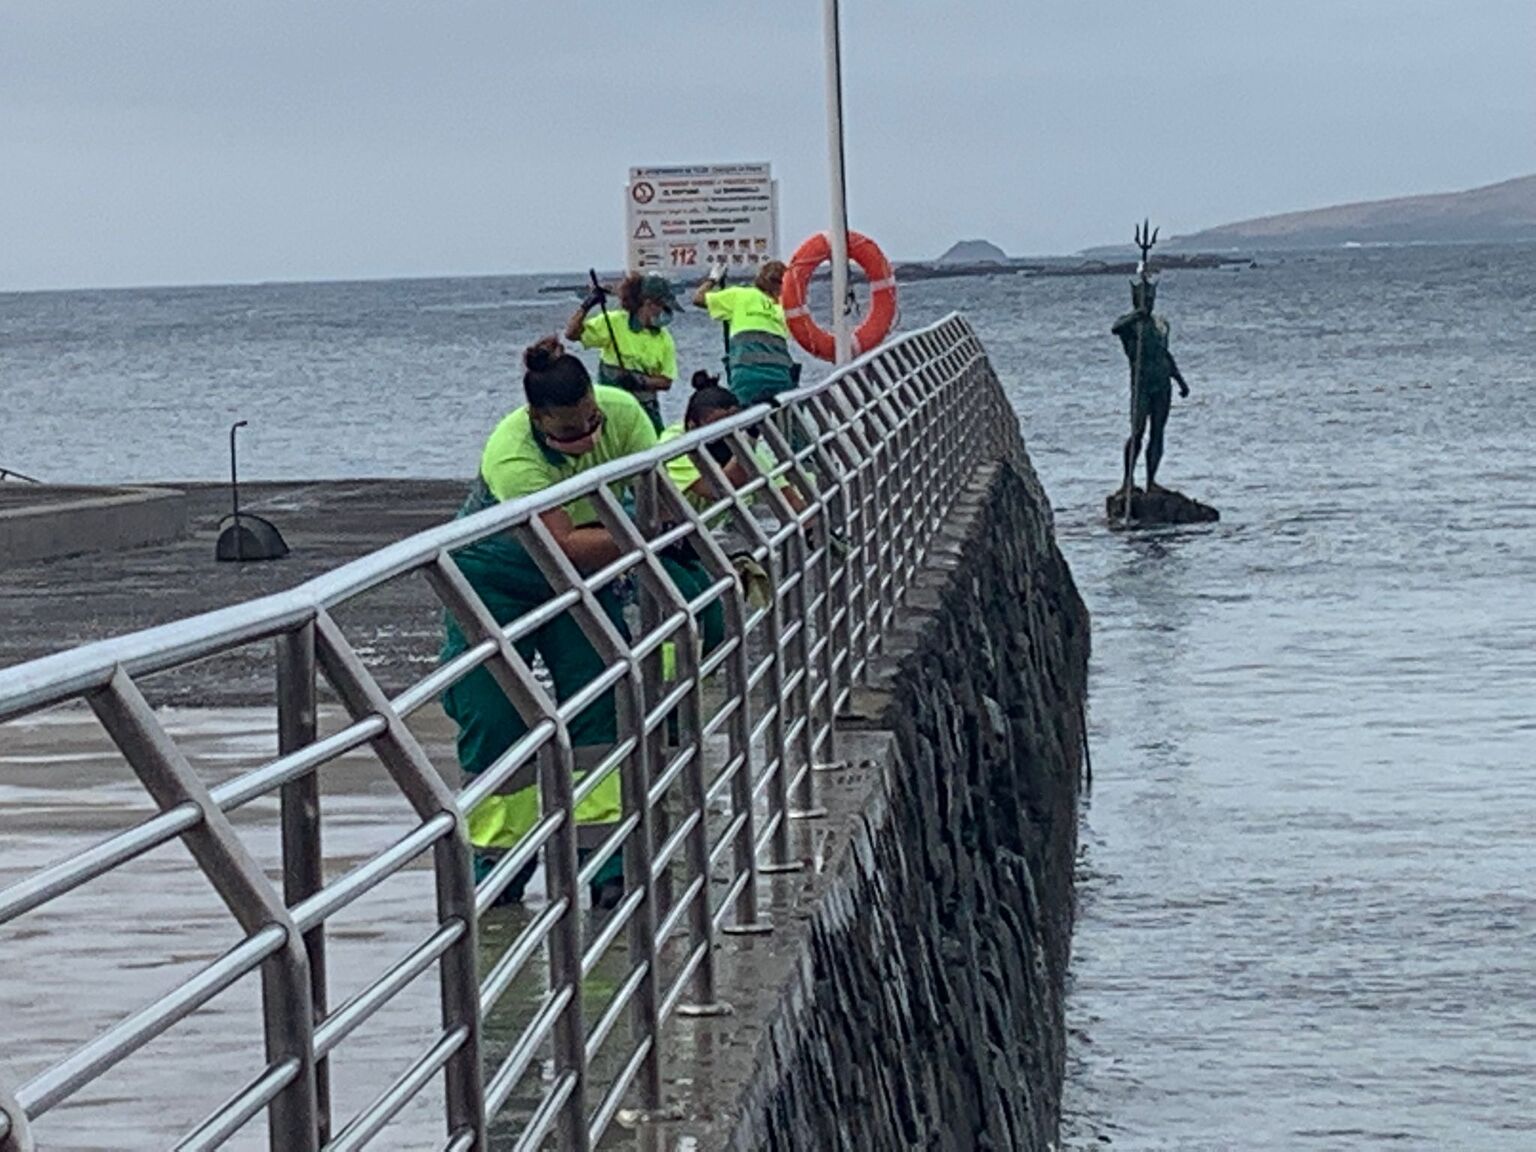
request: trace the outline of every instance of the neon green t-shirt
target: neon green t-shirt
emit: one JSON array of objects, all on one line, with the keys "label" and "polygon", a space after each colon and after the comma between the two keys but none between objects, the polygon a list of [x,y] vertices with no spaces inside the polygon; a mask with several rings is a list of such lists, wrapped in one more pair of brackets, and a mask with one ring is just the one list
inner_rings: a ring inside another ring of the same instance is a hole
[{"label": "neon green t-shirt", "polygon": [[710,291],[704,297],[709,315],[713,320],[729,322],[733,335],[760,330],[788,340],[789,334],[782,305],[754,285],[737,285]]},{"label": "neon green t-shirt", "polygon": [[[482,478],[496,500],[505,501],[540,492],[565,479],[624,456],[653,447],[658,440],[649,418],[631,393],[598,384],[594,389],[594,397],[604,416],[604,423],[594,448],[578,457],[567,457],[543,446],[534,436],[528,407],[524,405],[506,416],[492,432],[483,451],[480,468]],[[597,515],[590,500],[584,498],[564,507],[576,526],[597,522]]]},{"label": "neon green t-shirt", "polygon": [[[665,467],[670,479],[692,506],[701,511],[713,504],[718,497],[691,493],[689,489],[702,478],[702,472],[688,452],[666,461]],[[758,442],[753,453],[760,468],[769,473],[778,464],[777,459],[765,443]],[[679,439],[687,430],[681,422],[664,428],[657,439],[659,444]],[[778,479],[776,487],[783,489],[789,487],[788,474]]]},{"label": "neon green t-shirt", "polygon": [[[600,349],[600,365],[617,372],[621,353],[624,368],[641,374],[676,379],[678,369],[675,342],[669,330],[642,328],[638,331],[632,330],[628,314],[620,310],[610,310],[606,318],[600,310],[588,315],[581,329],[580,342],[584,347]],[[613,347],[617,341],[618,355]],[[610,322],[612,326],[612,339],[609,330]]]}]

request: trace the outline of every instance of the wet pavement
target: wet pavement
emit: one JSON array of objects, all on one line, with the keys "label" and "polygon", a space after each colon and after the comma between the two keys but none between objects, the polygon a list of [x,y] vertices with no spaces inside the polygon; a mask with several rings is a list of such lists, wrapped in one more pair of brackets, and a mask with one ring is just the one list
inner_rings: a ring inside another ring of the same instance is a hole
[{"label": "wet pavement", "polygon": [[[188,977],[240,939],[234,923],[181,845],[172,843],[20,920],[4,936],[4,958],[14,977],[0,984],[0,1076],[13,1087]],[[730,1104],[749,1071],[760,1029],[796,954],[792,939],[808,917],[836,850],[837,831],[867,789],[867,769],[817,774],[832,819],[794,825],[792,843],[806,870],[762,882],[763,915],[780,927],[773,936],[724,935],[716,954],[721,990],[735,1011],[719,1018],[673,1021],[666,1042],[666,1117],[641,1124],[633,1091],[602,1148],[653,1151],[714,1146],[728,1125]],[[41,1147],[75,1152],[161,1148],[196,1125],[260,1070],[259,981],[249,977],[37,1123]],[[88,712],[75,707],[34,716],[0,729],[0,887],[153,813],[141,789]],[[338,1006],[434,930],[432,873],[421,859],[331,919],[327,932],[330,1003]],[[375,1098],[437,1035],[439,989],[434,967],[343,1043],[331,1059],[333,1113],[340,1123]],[[416,823],[373,755],[363,750],[322,770],[323,843],[327,877],[333,878],[386,847]],[[206,782],[214,785],[272,756],[277,743],[269,709],[161,708],[159,718]],[[541,952],[485,1021],[486,1060],[497,1062],[545,1000],[547,973]],[[440,1077],[395,1120],[378,1147],[427,1148],[443,1131]],[[524,905],[494,910],[483,920],[480,943],[483,973],[545,904],[541,875],[530,886]],[[276,797],[253,802],[232,817],[247,847],[280,884]],[[588,977],[584,1008],[590,1029],[630,970],[623,935]],[[508,1138],[538,1103],[538,1086],[552,1075],[547,1046],[495,1127]],[[434,706],[412,718],[412,728],[436,764],[452,764],[451,726]],[[587,1100],[591,1108],[628,1056],[628,1017],[608,1037]],[[263,1124],[258,1119],[229,1147],[266,1148]],[[663,956],[664,980],[674,979],[684,950],[675,942]],[[876,733],[848,746],[851,755],[879,747],[884,738]],[[588,940],[602,924],[601,913],[583,913]],[[341,726],[340,716],[326,711],[322,732]]]}]

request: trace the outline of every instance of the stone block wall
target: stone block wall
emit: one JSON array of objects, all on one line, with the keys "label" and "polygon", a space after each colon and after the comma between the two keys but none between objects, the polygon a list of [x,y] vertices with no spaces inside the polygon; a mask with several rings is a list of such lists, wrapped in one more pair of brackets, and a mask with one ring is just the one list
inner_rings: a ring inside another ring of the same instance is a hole
[{"label": "stone block wall", "polygon": [[1056,1138],[1064,1060],[1063,998],[1072,922],[1072,887],[1089,639],[1088,615],[1054,539],[1050,506],[1021,451],[977,478],[921,583],[910,596],[902,634],[861,708],[867,726],[890,732],[889,749],[825,890],[821,893],[791,975],[768,1019],[730,1131],[729,1148],[783,1152],[1048,1149]]}]

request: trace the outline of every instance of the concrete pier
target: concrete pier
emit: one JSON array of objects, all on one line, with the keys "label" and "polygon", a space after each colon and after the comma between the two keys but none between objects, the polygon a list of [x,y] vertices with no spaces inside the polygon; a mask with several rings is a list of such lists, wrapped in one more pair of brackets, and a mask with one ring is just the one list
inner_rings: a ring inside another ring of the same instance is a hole
[{"label": "concrete pier", "polygon": [[737,1010],[735,1020],[692,1024],[690,1048],[714,1054],[686,1091],[689,1120],[670,1128],[662,1146],[812,1152],[823,1149],[1043,1150],[1056,1147],[1065,1056],[1064,995],[1069,950],[1089,638],[1089,617],[1053,537],[1050,508],[1023,454],[977,477],[908,603],[905,627],[838,732],[853,761],[821,793],[831,813],[793,886],[797,911],[767,939],[732,938],[723,945],[722,988]]},{"label": "concrete pier", "polygon": [[[1057,1133],[1065,1044],[1063,1016],[1088,648],[1088,616],[1054,540],[1050,508],[1022,450],[976,473],[908,596],[900,623],[838,726],[839,764],[817,780],[827,819],[794,823],[791,849],[802,870],[760,878],[761,905],[773,935],[721,935],[717,947],[718,993],[730,1016],[674,1019],[664,1035],[667,1112],[650,1118],[626,1115],[603,1149],[1047,1149]],[[465,485],[454,481],[250,485],[248,506],[278,523],[294,550],[283,562],[216,564],[212,540],[227,497],[222,487],[187,488],[188,532],[177,541],[0,569],[0,665],[280,590],[453,515]],[[29,720],[0,755],[0,768],[15,793],[9,818],[0,820],[0,883],[143,812],[144,800],[84,714]],[[141,943],[113,928],[146,890],[186,911],[155,950],[171,949],[181,967],[213,951],[221,913],[171,852],[82,910],[100,923],[86,934],[108,944],[79,951],[80,923],[53,918],[28,947],[39,973],[55,955],[73,959],[46,997],[25,986],[27,1004],[76,1004],[50,1026],[59,1043],[1,1071],[13,1083],[115,1018],[115,998],[69,999],[80,980],[120,991]],[[202,770],[215,780],[273,753],[271,661],[239,652],[149,679],[145,688]],[[377,671],[428,666],[436,659],[441,613],[425,587],[397,580],[337,618]],[[425,926],[430,872],[415,868],[335,929],[334,1004]],[[403,806],[367,753],[325,775],[325,804],[344,832],[327,849],[345,861],[365,857],[397,834]],[[241,1002],[238,1028],[212,1017],[202,1043],[173,1046],[170,1065],[148,1061],[130,1147],[164,1146],[153,1101],[167,1084],[201,1085],[205,1072],[235,1066],[255,1028],[252,1003]],[[338,1104],[354,1105],[435,1026],[430,985],[404,999],[338,1088]],[[537,884],[528,908],[494,912],[482,926],[482,961],[490,964],[539,907]],[[270,868],[277,803],[266,799],[240,815],[240,831]],[[436,764],[452,765],[452,728],[434,705],[411,722]],[[424,1144],[440,1123],[425,1105],[400,1122],[398,1138]],[[80,1108],[72,1137],[92,1147],[94,1114]],[[532,970],[517,1003],[537,1004],[543,976]],[[158,990],[169,976],[152,970],[138,993]],[[488,1051],[510,1042],[487,1021]],[[78,781],[101,776],[82,808]]]}]

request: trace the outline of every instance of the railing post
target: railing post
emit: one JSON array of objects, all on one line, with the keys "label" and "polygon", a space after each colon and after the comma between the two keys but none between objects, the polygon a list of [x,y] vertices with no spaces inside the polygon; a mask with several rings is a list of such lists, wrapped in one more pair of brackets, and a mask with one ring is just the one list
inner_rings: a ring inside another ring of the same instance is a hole
[{"label": "railing post", "polygon": [[744,592],[739,582],[729,591],[725,607],[729,638],[735,637],[736,647],[728,660],[727,685],[730,692],[738,701],[728,724],[728,756],[737,764],[730,785],[732,815],[742,821],[733,848],[733,866],[737,875],[745,874],[747,878],[737,898],[734,911],[736,932],[751,932],[763,930],[759,910],[755,805],[753,793],[754,759],[752,752],[750,694],[749,690],[750,668],[746,629],[747,608]]},{"label": "railing post", "polygon": [[[290,908],[320,891],[324,884],[324,862],[321,839],[321,817],[318,773],[313,771],[281,787],[280,810],[284,902]],[[314,743],[318,735],[317,682],[314,626],[312,622],[275,638],[279,755],[288,755]],[[325,926],[322,921],[304,934],[303,943],[308,958],[313,1018],[316,1026],[325,1019],[329,1007],[325,955]],[[321,1058],[315,1064],[317,1124],[320,1144],[329,1142],[331,1125],[328,1058]]]},{"label": "railing post", "polygon": [[[809,588],[811,572],[806,528],[775,484],[769,484],[765,494],[781,523],[794,525],[786,540],[787,565],[794,570],[793,588],[786,594],[796,633],[791,645],[784,645],[781,630],[775,634],[775,652],[782,655],[789,646],[795,652],[789,677],[781,677],[775,693],[783,707],[789,704],[784,695],[788,680],[798,674],[798,681],[791,693],[798,699],[799,754],[803,762],[793,776],[788,775],[788,736],[782,748],[781,773],[785,775],[784,788],[793,787],[792,806],[785,815],[796,820],[825,816],[825,810],[816,806],[813,783],[816,739],[810,647],[811,618]],[[797,445],[804,434],[794,410],[781,411],[783,427],[773,420],[766,424],[764,434],[776,455],[797,462]],[[784,628],[784,616],[781,608],[778,627]]]},{"label": "railing post", "polygon": [[897,514],[891,490],[890,447],[872,413],[875,405],[868,395],[863,380],[855,373],[846,377],[854,409],[850,423],[867,455],[863,472],[864,489],[873,507],[866,529],[866,553],[863,580],[873,583],[873,592],[866,586],[868,644],[871,654],[884,651],[884,633],[893,608],[890,594],[895,582],[892,560],[892,538]]},{"label": "railing post", "polygon": [[[658,505],[655,474],[649,471],[637,477],[634,485],[635,507],[634,524],[647,541],[658,532]],[[642,709],[648,708],[668,690],[663,674],[665,661],[659,648],[641,663],[640,702]],[[664,794],[649,816],[650,831],[645,850],[648,861],[653,860],[660,846],[666,842],[672,828],[670,798]],[[645,580],[636,579],[641,635],[651,634],[660,624],[662,616],[660,604],[654,591]],[[652,773],[659,773],[667,762],[666,734],[669,725],[665,722],[642,738],[646,748],[646,760]],[[671,867],[655,878],[654,886],[656,923],[660,924],[671,907],[674,893]],[[637,725],[644,722],[644,710],[636,719]]]},{"label": "railing post", "polygon": [[[817,569],[820,587],[818,621],[823,637],[821,667],[825,693],[825,767],[837,765],[838,652],[841,647],[851,666],[852,658],[851,645],[844,630],[840,645],[833,601],[833,592],[837,570],[833,561],[833,542],[834,524],[829,486],[836,486],[838,503],[846,510],[847,483],[825,446],[825,439],[831,432],[824,425],[824,412],[817,407],[808,404],[803,408],[801,423],[814,429],[815,461],[822,480],[813,490],[817,516],[819,551]],[[844,626],[849,622],[845,614]]]},{"label": "railing post", "polygon": [[[660,1003],[661,979],[657,935],[663,894],[670,892],[666,877],[658,878],[652,873],[656,847],[660,840],[649,794],[658,765],[658,740],[638,739],[636,747],[621,767],[621,797],[624,816],[634,815],[636,827],[625,840],[622,855],[626,891],[642,891],[645,897],[630,918],[626,934],[632,964],[645,964],[646,973],[635,993],[630,1015],[632,1032],[652,1042],[638,1074],[640,1102],[646,1112],[658,1112],[663,1104],[660,1043]],[[659,675],[661,661],[642,662],[628,651],[629,671],[621,690],[615,689],[615,704],[620,731],[640,732],[653,692],[648,689],[647,672]],[[641,524],[655,519],[654,490],[641,483],[636,494],[636,514]],[[600,510],[611,513],[608,501],[599,499]],[[643,603],[646,589],[640,588]]]},{"label": "railing post", "polygon": [[[643,602],[650,603],[655,622],[644,629],[652,635],[663,619],[681,610],[687,615],[682,633],[675,633],[677,681],[689,681],[690,689],[677,704],[678,755],[688,757],[678,770],[691,827],[684,837],[686,870],[691,876],[684,893],[698,884],[688,909],[692,944],[689,952],[701,955],[695,971],[696,1003],[678,1006],[678,1011],[694,1015],[720,1014],[730,1009],[715,1002],[714,927],[710,867],[707,788],[704,763],[706,752],[703,734],[700,625],[690,607],[690,598],[673,582],[650,542],[665,523],[691,521],[698,532],[698,521],[688,513],[680,495],[668,480],[664,490],[661,468],[637,476],[637,508],[635,521],[628,520],[609,494],[598,494],[599,517],[621,547],[640,548],[644,553],[639,571]],[[676,501],[671,509],[662,506],[663,494]],[[668,694],[673,690],[662,683],[656,695]],[[724,567],[724,557],[713,555],[718,567]],[[682,737],[686,728],[688,747],[684,749]],[[648,841],[660,846],[653,832]]]},{"label": "railing post", "polygon": [[581,900],[574,797],[575,757],[567,735],[561,733],[552,755],[542,754],[538,757],[542,803],[565,814],[565,819],[548,844],[544,856],[550,900],[564,900],[567,907],[550,934],[548,950],[550,996],[557,996],[567,989],[571,997],[554,1027],[555,1078],[573,1077],[573,1086],[559,1119],[559,1146],[562,1152],[584,1152],[587,1148],[585,1030],[582,996]]},{"label": "railing post", "polygon": [[[574,781],[577,760],[566,725],[558,719],[558,706],[533,679],[530,670],[449,554],[442,552],[428,578],[438,596],[471,640],[494,639],[501,653],[486,667],[526,723],[536,718],[555,721],[555,737],[535,755],[536,782],[545,812],[558,811],[563,818],[543,849],[548,898],[552,906],[564,905],[546,937],[549,960],[547,983],[550,997],[568,996],[553,1028],[557,1077],[570,1076],[574,1081],[559,1119],[563,1149],[585,1149],[585,1025],[581,1000],[582,935],[580,896],[579,832],[575,822]],[[549,556],[549,542],[542,536],[527,533],[522,542],[535,563]],[[632,795],[645,793],[627,774],[623,777],[624,803],[628,810]],[[563,572],[544,570],[553,590],[569,583]],[[618,699],[620,726],[627,727],[624,696]],[[629,853],[638,842],[633,835],[625,844],[626,876]],[[606,656],[614,655],[611,646],[594,644]],[[645,906],[635,916],[650,912]]]},{"label": "railing post", "polygon": [[705,771],[706,751],[703,726],[700,632],[698,621],[691,614],[683,636],[684,651],[679,653],[678,666],[680,679],[692,680],[693,689],[678,706],[683,714],[682,729],[687,731],[694,751],[682,772],[683,793],[696,823],[687,836],[686,852],[689,870],[699,881],[699,890],[689,910],[691,949],[703,949],[695,978],[695,1001],[688,1009],[695,1015],[720,1014],[729,1010],[718,1003],[716,991],[713,908],[709,843],[709,812]]},{"label": "railing post", "polygon": [[[692,541],[707,572],[716,579],[730,578],[730,585],[720,600],[726,625],[723,643],[734,645],[723,667],[727,695],[720,707],[732,709],[727,728],[727,765],[732,765],[729,783],[732,823],[737,829],[732,837],[732,884],[738,888],[734,903],[734,923],[721,929],[728,934],[757,934],[771,932],[772,925],[759,920],[758,879],[750,698],[750,662],[747,644],[747,605],[744,587],[722,545],[672,482],[663,476],[658,489],[672,505],[672,513],[678,520],[692,520],[697,531]],[[697,466],[718,492],[733,489],[719,463],[706,451],[694,455]],[[703,742],[702,685],[698,685],[691,723],[699,758],[707,751]],[[726,441],[738,462],[751,471],[757,462],[739,432],[728,435]],[[707,816],[707,788],[700,761],[700,778],[689,785],[699,799],[700,818]],[[733,509],[728,515],[741,522],[752,515],[748,503],[732,491]],[[701,994],[701,1004],[713,1004],[713,968],[710,960],[708,1000]],[[710,861],[707,829],[703,845],[705,871]]]},{"label": "railing post", "polygon": [[[854,681],[856,672],[861,682],[868,683],[870,663],[875,651],[869,620],[868,552],[871,541],[870,532],[871,514],[868,506],[871,498],[867,490],[868,455],[857,441],[845,386],[840,381],[827,390],[824,407],[836,423],[837,434],[833,441],[842,465],[843,522],[847,552],[842,558],[842,597],[844,609],[850,686]],[[855,654],[855,638],[859,643]]]},{"label": "railing post", "polygon": [[[541,776],[544,804],[568,814],[550,842],[547,859],[557,857],[551,883],[570,886],[567,912],[556,925],[560,940],[551,939],[551,994],[558,971],[570,970],[574,998],[562,1013],[554,1035],[557,1068],[573,1068],[578,1078],[561,1113],[561,1152],[585,1152],[590,1145],[586,1121],[586,1084],[585,1026],[583,1022],[579,895],[574,796],[575,753],[562,742],[558,750],[560,765],[552,774],[546,767]],[[649,752],[645,741],[640,739],[621,772],[621,797],[626,816],[634,811],[639,826],[626,838],[623,853],[626,888],[637,882],[646,894],[629,925],[629,943],[648,968],[636,994],[631,1018],[634,1029],[651,1040],[651,1048],[640,1071],[642,1101],[648,1110],[660,1096],[657,957],[654,937],[656,888],[651,879],[652,838],[648,833]],[[638,733],[646,712],[645,686],[631,648],[609,620],[601,605],[541,519],[534,518],[518,527],[517,537],[554,592],[577,589],[582,600],[569,610],[586,638],[606,661],[627,660],[630,664],[625,693],[614,698],[619,724]],[[600,490],[592,495],[599,509],[612,513],[613,494]]]},{"label": "railing post", "polygon": [[386,722],[385,732],[372,742],[380,761],[419,818],[426,820],[446,812],[455,816],[455,832],[432,845],[438,924],[463,923],[464,932],[439,960],[439,995],[444,1032],[464,1028],[467,1037],[444,1065],[446,1122],[450,1133],[471,1132],[473,1152],[483,1152],[487,1148],[479,996],[475,888],[465,815],[460,812],[455,796],[330,615],[322,610],[315,619],[317,660],[352,719],[376,715]]},{"label": "railing post", "polygon": [[35,1146],[31,1136],[28,1119],[25,1111],[15,1096],[0,1085],[0,1152],[34,1152]]},{"label": "railing post", "polygon": [[800,862],[791,859],[789,828],[789,785],[790,762],[785,715],[788,704],[785,693],[784,648],[782,639],[784,628],[783,591],[784,571],[779,548],[771,546],[764,565],[770,589],[766,620],[771,653],[768,680],[772,715],[768,736],[774,768],[768,787],[769,819],[774,822],[772,838],[772,864],[761,867],[763,871],[798,870]]},{"label": "railing post", "polygon": [[190,801],[203,810],[202,821],[182,836],[188,850],[242,929],[249,934],[276,922],[288,930],[284,947],[261,964],[263,1017],[268,1064],[297,1059],[300,1073],[268,1106],[269,1143],[272,1152],[312,1152],[319,1148],[313,1059],[314,1031],[307,958],[293,921],[267,877],[177,746],[166,734],[132,678],[119,667],[107,686],[88,697],[89,705],[161,810]]}]

